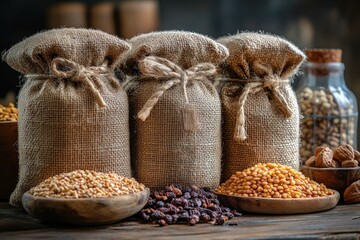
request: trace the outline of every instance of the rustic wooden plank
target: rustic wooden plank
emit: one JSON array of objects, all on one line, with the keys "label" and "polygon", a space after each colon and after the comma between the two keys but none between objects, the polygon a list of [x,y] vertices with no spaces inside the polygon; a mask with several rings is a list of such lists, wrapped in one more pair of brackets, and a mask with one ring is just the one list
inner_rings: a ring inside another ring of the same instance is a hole
[{"label": "rustic wooden plank", "polygon": [[0,203],[0,239],[26,239],[35,238],[58,239],[109,239],[117,238],[126,239],[155,239],[164,239],[168,238],[175,239],[237,239],[241,238],[264,239],[284,238],[289,239],[316,239],[321,238],[325,239],[329,238],[334,239],[360,239],[360,204],[348,205],[340,205],[331,210],[323,212],[311,214],[285,215],[263,215],[245,214],[232,220],[227,222],[224,226],[205,224],[197,224],[196,226],[178,225],[172,225],[163,228],[152,224],[142,224],[132,219],[120,222],[112,225],[93,227],[77,227],[53,225],[44,224],[38,220],[32,218],[22,211],[12,208],[7,203]]}]

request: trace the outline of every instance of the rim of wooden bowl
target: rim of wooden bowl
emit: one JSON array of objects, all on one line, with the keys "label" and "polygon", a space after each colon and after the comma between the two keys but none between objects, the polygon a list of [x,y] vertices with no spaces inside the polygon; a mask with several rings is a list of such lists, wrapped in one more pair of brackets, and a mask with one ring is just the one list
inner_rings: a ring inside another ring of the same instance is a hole
[{"label": "rim of wooden bowl", "polygon": [[125,196],[138,195],[145,192],[149,192],[150,194],[150,190],[147,186],[144,190],[134,193],[129,194],[125,194],[117,196],[107,197],[102,197],[84,198],[52,198],[40,197],[32,196],[34,195],[30,194],[30,191],[25,192],[24,195],[30,196],[32,198],[36,200],[49,201],[61,201],[61,202],[65,201],[69,202],[74,201],[78,202],[81,201],[86,201],[97,200],[95,201],[102,200],[106,200],[112,198],[110,199],[125,197]]},{"label": "rim of wooden bowl", "polygon": [[360,166],[356,167],[348,167],[344,168],[340,167],[336,168],[322,168],[307,166],[301,166],[300,169],[301,171],[301,168],[306,168],[312,170],[327,171],[343,170],[360,170]]},{"label": "rim of wooden bowl", "polygon": [[260,197],[253,197],[239,196],[226,194],[220,193],[213,191],[212,192],[217,195],[221,195],[225,196],[238,198],[241,199],[249,199],[260,200],[264,200],[281,201],[279,202],[286,201],[292,201],[296,200],[299,201],[304,200],[319,199],[323,198],[325,199],[329,197],[338,195],[340,198],[340,193],[337,191],[333,189],[328,189],[334,192],[334,194],[323,196],[316,197],[298,198],[278,198]]}]

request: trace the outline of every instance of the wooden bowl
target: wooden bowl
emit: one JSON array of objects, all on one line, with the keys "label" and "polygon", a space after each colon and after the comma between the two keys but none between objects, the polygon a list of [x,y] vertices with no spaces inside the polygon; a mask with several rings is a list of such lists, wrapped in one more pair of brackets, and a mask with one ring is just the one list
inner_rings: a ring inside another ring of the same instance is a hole
[{"label": "wooden bowl", "polygon": [[105,198],[91,198],[71,199],[49,198],[45,198],[35,197],[28,192],[24,193],[22,200],[23,206],[28,213],[32,216],[47,222],[61,223],[86,226],[87,225],[97,225],[114,223],[133,215],[142,209],[147,202],[150,192],[149,187],[144,190],[137,193]]},{"label": "wooden bowl", "polygon": [[0,190],[0,199],[9,199],[10,194],[14,189],[16,185],[18,177],[18,152],[17,148],[18,134],[18,122],[10,121],[1,121],[0,124],[0,181],[1,185]]},{"label": "wooden bowl", "polygon": [[314,167],[302,166],[301,171],[304,175],[315,181],[319,183],[323,183],[327,187],[338,191],[342,195],[346,188],[354,182],[360,179],[360,167],[348,168],[318,168]]},{"label": "wooden bowl", "polygon": [[224,205],[232,209],[235,209],[240,212],[247,212],[263,214],[292,214],[309,213],[323,211],[330,209],[335,207],[339,201],[340,197],[339,193],[334,190],[335,194],[323,197],[306,198],[290,199],[272,198],[252,197],[241,197],[223,194],[215,193],[218,197],[219,201]]}]

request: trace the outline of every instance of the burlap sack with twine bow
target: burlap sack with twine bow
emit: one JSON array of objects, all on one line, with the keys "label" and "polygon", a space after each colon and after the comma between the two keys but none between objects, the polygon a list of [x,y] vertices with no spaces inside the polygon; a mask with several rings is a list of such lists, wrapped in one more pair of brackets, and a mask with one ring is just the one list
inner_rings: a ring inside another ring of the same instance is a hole
[{"label": "burlap sack with twine bow", "polygon": [[221,106],[218,94],[210,80],[216,73],[215,65],[227,57],[228,52],[225,47],[206,37],[198,34],[186,32],[157,32],[138,36],[128,41],[133,47],[121,67],[131,73],[139,73],[125,84],[128,91],[133,136],[132,147],[132,160],[135,178],[151,188],[162,188],[166,185],[173,184],[206,186],[213,188],[219,184],[221,173]]},{"label": "burlap sack with twine bow", "polygon": [[10,203],[15,206],[20,207],[23,193],[50,176],[78,169],[112,172],[129,177],[131,176],[130,150],[128,116],[128,100],[125,92],[114,74],[114,66],[124,52],[131,48],[126,42],[101,31],[80,29],[59,29],[44,32],[34,35],[15,45],[3,55],[3,59],[13,68],[23,74],[26,81],[22,87],[18,97],[19,119],[19,181],[10,199]]},{"label": "burlap sack with twine bow", "polygon": [[229,49],[230,55],[221,65],[224,75],[218,79],[220,81],[223,116],[223,170],[222,181],[226,180],[234,173],[259,163],[272,162],[288,165],[296,169],[299,169],[299,111],[295,95],[289,83],[289,79],[296,73],[304,58],[304,54],[292,44],[280,37],[257,33],[241,33],[236,35],[224,37],[217,40]]}]

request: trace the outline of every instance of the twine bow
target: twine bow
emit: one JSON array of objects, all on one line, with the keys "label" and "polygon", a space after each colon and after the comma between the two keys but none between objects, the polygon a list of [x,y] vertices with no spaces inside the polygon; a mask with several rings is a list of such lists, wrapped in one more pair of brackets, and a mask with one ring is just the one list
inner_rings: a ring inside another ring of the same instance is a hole
[{"label": "twine bow", "polygon": [[272,95],[274,101],[281,113],[284,117],[289,118],[294,114],[288,103],[283,95],[279,90],[279,88],[282,84],[290,82],[287,80],[282,80],[278,77],[274,75],[270,76],[266,77],[264,81],[249,82],[244,86],[242,94],[240,95],[238,105],[239,107],[236,118],[236,122],[234,135],[234,139],[243,141],[247,138],[245,126],[245,114],[244,107],[249,94],[255,94],[263,90],[268,90]]},{"label": "twine bow", "polygon": [[47,79],[54,78],[58,79],[59,78],[66,79],[73,82],[82,82],[89,90],[93,95],[96,101],[100,107],[105,107],[107,106],[105,102],[98,89],[94,86],[93,80],[97,78],[98,75],[108,75],[112,78],[113,76],[110,71],[108,67],[102,66],[96,66],[86,67],[79,64],[73,61],[69,60],[59,57],[52,59],[50,67],[50,75],[31,74],[26,76],[27,78],[38,79]]},{"label": "twine bow", "polygon": [[189,99],[187,93],[186,87],[189,80],[202,80],[208,78],[216,73],[216,68],[213,64],[209,63],[202,63],[185,70],[180,67],[174,63],[166,59],[160,57],[150,56],[139,62],[139,69],[142,74],[141,80],[149,80],[153,79],[160,80],[166,80],[150,97],[139,112],[137,116],[143,121],[147,119],[151,111],[165,91],[169,89],[175,85],[182,83],[182,88],[186,104],[189,104]]},{"label": "twine bow", "polygon": [[109,69],[103,66],[91,67],[85,67],[72,61],[62,58],[55,58],[51,63],[51,74],[57,77],[61,78],[65,78],[75,82],[83,82],[88,88],[95,98],[97,102],[100,107],[106,107],[106,104],[98,89],[95,86],[92,80],[93,77],[100,74],[109,74]]}]

